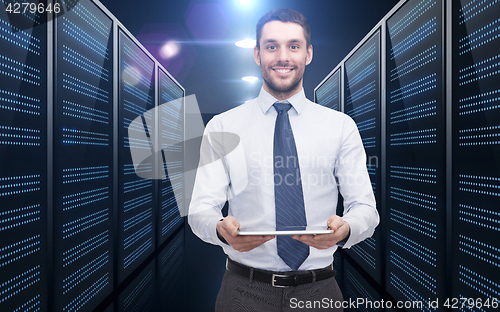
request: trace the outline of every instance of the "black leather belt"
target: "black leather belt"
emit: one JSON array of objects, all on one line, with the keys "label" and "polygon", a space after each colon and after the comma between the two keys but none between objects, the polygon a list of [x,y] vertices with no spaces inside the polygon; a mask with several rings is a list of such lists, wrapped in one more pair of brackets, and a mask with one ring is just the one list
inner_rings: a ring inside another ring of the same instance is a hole
[{"label": "black leather belt", "polygon": [[227,270],[240,276],[270,284],[275,287],[288,287],[301,285],[323,280],[335,276],[336,272],[331,265],[322,269],[313,270],[296,272],[292,271],[288,272],[276,272],[260,270],[249,267],[236,262],[228,258],[227,265]]}]

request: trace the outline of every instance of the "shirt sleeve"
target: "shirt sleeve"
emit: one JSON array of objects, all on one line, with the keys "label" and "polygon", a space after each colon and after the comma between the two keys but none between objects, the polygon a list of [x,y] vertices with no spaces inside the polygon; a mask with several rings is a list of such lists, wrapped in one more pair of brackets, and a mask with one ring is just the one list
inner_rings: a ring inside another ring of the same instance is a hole
[{"label": "shirt sleeve", "polygon": [[224,161],[224,155],[220,154],[220,148],[217,136],[211,134],[223,133],[220,125],[215,116],[206,126],[200,149],[200,163],[197,169],[191,202],[189,206],[188,218],[188,222],[194,234],[204,241],[210,243],[222,246],[224,243],[218,238],[216,227],[218,222],[223,218],[221,210],[227,199],[227,193],[229,185],[229,176]]},{"label": "shirt sleeve", "polygon": [[341,147],[336,161],[335,170],[335,175],[339,185],[339,189],[344,199],[344,205],[343,220],[350,225],[350,236],[341,248],[348,248],[364,240],[372,235],[380,220],[378,212],[376,208],[376,203],[366,165],[366,156],[362,141],[356,125],[349,116],[344,123]]}]

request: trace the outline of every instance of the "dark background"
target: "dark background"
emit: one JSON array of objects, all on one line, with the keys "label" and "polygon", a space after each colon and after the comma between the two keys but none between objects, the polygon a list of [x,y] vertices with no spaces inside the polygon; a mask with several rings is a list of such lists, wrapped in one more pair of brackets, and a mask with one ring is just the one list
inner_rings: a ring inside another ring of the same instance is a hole
[{"label": "dark background", "polygon": [[[352,0],[348,1],[332,0],[274,0],[270,1],[254,0],[247,5],[243,5],[240,0],[184,1],[167,1],[151,0],[143,1],[121,0],[101,0],[104,5],[148,50],[178,81],[186,90],[186,95],[195,94],[205,123],[214,115],[235,107],[257,96],[262,84],[260,68],[256,65],[253,59],[252,49],[243,49],[235,46],[235,42],[246,38],[255,39],[255,24],[262,15],[275,8],[288,7],[298,11],[305,15],[311,26],[313,53],[313,61],[306,69],[304,77],[304,88],[307,97],[313,101],[313,90],[324,78],[382,18],[399,1],[391,0],[378,1],[368,0]],[[212,311],[225,268],[225,255],[220,247],[204,243],[191,232],[186,220],[185,234],[186,296],[186,311]],[[163,58],[159,51],[162,45],[169,40],[177,41],[181,52],[175,57],[168,59]],[[253,75],[259,77],[259,81],[253,84],[241,80],[242,76]]]},{"label": "dark background", "polygon": [[[369,0],[352,0],[348,1],[332,0],[253,0],[247,5],[241,4],[241,0],[213,0],[171,1],[147,0],[143,1],[123,0],[101,0],[110,11],[186,89],[186,95],[196,94],[201,113],[214,114],[228,110],[256,97],[262,84],[260,68],[254,62],[252,49],[243,49],[235,46],[235,42],[246,38],[255,39],[255,25],[259,18],[268,11],[282,7],[288,7],[298,11],[305,15],[311,26],[313,53],[313,61],[306,69],[304,77],[304,87],[307,97],[312,100],[314,88],[355,46],[398,1],[392,0],[377,1]],[[180,52],[176,57],[167,60],[158,53],[161,46],[170,39],[179,42]],[[261,79],[253,85],[241,80],[242,76],[255,75]]]}]

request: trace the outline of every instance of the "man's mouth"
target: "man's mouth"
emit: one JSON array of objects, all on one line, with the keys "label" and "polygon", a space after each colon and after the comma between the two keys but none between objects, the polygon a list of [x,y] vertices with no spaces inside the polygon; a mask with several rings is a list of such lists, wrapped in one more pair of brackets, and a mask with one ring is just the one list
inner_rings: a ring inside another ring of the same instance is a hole
[{"label": "man's mouth", "polygon": [[274,71],[280,76],[285,76],[289,74],[293,69],[294,68],[286,68],[280,67],[278,68],[273,68]]}]

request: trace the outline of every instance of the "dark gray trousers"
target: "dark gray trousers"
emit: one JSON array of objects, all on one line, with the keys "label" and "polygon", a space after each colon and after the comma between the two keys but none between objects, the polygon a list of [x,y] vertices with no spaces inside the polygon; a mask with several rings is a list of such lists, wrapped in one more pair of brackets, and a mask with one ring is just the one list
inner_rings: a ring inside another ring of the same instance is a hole
[{"label": "dark gray trousers", "polygon": [[216,302],[215,312],[274,312],[307,311],[343,311],[342,304],[343,297],[335,278],[331,278],[317,282],[301,285],[296,287],[278,288],[271,285],[240,276],[226,270]]}]

